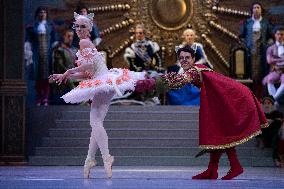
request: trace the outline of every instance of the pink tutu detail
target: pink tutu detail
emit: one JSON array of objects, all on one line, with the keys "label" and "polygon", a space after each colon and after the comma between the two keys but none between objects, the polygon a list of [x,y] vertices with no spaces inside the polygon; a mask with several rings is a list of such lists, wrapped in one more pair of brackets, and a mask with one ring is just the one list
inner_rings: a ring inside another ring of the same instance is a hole
[{"label": "pink tutu detail", "polygon": [[133,91],[135,90],[136,82],[139,80],[143,80],[145,77],[145,73],[141,72],[136,72],[130,71],[126,69],[120,69],[116,68],[109,71],[105,74],[100,76],[93,79],[92,79],[81,81],[77,87],[61,97],[62,98],[63,98],[65,102],[70,103],[77,103],[84,102],[90,100],[92,100],[96,94],[102,93],[104,96],[103,92],[104,93],[112,92],[118,90],[122,94],[128,91]]}]

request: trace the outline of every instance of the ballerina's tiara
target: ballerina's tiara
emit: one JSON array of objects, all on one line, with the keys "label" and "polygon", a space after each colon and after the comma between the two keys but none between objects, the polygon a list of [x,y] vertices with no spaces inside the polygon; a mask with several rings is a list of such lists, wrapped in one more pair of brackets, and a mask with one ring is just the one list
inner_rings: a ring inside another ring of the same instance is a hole
[{"label": "ballerina's tiara", "polygon": [[81,17],[87,18],[91,20],[92,21],[93,21],[94,15],[94,13],[90,13],[87,15],[86,16],[78,14],[79,13],[74,12],[74,16],[75,20],[76,20]]}]

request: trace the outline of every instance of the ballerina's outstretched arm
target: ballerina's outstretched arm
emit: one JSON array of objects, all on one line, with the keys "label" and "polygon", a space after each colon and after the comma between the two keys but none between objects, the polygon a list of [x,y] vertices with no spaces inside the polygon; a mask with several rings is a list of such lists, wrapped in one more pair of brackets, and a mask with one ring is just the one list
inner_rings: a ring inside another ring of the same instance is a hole
[{"label": "ballerina's outstretched arm", "polygon": [[64,76],[65,72],[64,74],[54,74],[49,76],[49,77],[50,82],[56,82],[59,86],[62,82],[66,82],[67,80],[68,79],[80,81],[80,80],[89,79],[90,77],[90,75],[85,72],[74,72],[76,73],[72,73],[67,76]]},{"label": "ballerina's outstretched arm", "polygon": [[84,72],[93,70],[94,68],[94,64],[83,64],[79,66],[74,68],[69,69],[63,74],[54,74],[49,77],[50,80],[53,80],[60,85],[62,82],[66,82],[69,79],[85,79],[89,77]]}]

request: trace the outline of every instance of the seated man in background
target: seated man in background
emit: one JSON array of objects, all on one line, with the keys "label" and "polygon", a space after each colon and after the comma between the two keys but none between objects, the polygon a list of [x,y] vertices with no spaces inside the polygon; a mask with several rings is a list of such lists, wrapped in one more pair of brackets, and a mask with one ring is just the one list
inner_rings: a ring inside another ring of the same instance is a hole
[{"label": "seated man in background", "polygon": [[[153,78],[158,76],[160,72],[164,72],[164,68],[162,66],[162,61],[159,54],[160,47],[157,43],[150,40],[145,36],[146,32],[144,25],[138,24],[135,28],[135,42],[131,44],[131,46],[126,48],[124,55],[124,59],[128,64],[130,70],[138,72],[145,71],[148,73],[149,78]],[[142,94],[135,92],[127,99],[135,99],[130,102],[137,104],[143,105],[148,104],[160,104],[160,100],[156,97],[153,98],[153,94],[144,93]]]},{"label": "seated man in background", "polygon": [[213,69],[213,65],[210,64],[205,53],[204,48],[203,50],[203,46],[201,43],[197,43],[196,40],[197,37],[195,31],[192,29],[185,29],[182,35],[183,41],[181,45],[176,46],[175,50],[176,52],[181,48],[188,45],[189,46],[195,51],[196,61],[195,59],[195,64],[203,64],[208,67],[212,69]]},{"label": "seated man in background", "polygon": [[162,62],[160,57],[158,53],[160,49],[159,45],[157,43],[150,40],[145,37],[145,33],[146,33],[144,26],[142,24],[138,24],[135,29],[135,41],[130,47],[126,48],[124,56],[125,61],[127,62],[131,71],[146,71],[153,70],[159,72],[163,70],[162,66]]},{"label": "seated man in background", "polygon": [[[263,80],[263,84],[267,84],[268,91],[269,93],[274,99],[277,102],[281,97],[284,93],[284,74],[283,76],[284,68],[284,27],[280,26],[275,28],[274,33],[275,39],[275,43],[268,48],[267,51],[267,62],[270,66],[271,71]],[[275,83],[280,82],[280,87],[276,90]]]},{"label": "seated man in background", "polygon": [[283,120],[283,114],[279,111],[276,108],[274,104],[274,99],[271,97],[264,97],[262,103],[262,105],[265,115],[270,126],[266,128],[262,128],[262,134],[256,137],[258,143],[258,147],[262,148],[267,147],[272,148],[272,157],[275,164],[275,166],[280,166],[280,157],[278,153],[278,149],[279,133],[281,126],[282,128]]}]

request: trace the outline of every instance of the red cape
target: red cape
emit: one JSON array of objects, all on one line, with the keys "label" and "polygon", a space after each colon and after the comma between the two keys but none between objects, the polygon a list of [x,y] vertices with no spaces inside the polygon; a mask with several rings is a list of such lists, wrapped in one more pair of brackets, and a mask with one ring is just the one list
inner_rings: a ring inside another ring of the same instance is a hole
[{"label": "red cape", "polygon": [[265,115],[260,104],[249,88],[234,80],[218,73],[213,71],[202,71],[202,81],[200,101],[199,128],[199,142],[201,148],[210,149],[223,149],[232,147],[243,143],[261,133],[261,127],[267,126]]}]

